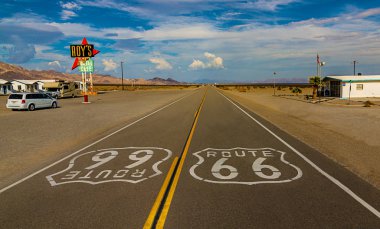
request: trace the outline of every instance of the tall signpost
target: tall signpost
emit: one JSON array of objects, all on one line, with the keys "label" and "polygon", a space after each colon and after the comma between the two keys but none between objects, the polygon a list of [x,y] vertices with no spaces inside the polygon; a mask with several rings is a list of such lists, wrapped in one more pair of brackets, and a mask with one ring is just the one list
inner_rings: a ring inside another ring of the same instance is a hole
[{"label": "tall signpost", "polygon": [[123,76],[123,62],[121,62],[121,66],[122,80],[122,90],[124,90]]},{"label": "tall signpost", "polygon": [[327,62],[320,61],[320,58],[318,53],[317,56],[317,76],[318,76],[320,80],[319,81],[318,87],[319,97],[319,101],[321,96],[323,84],[322,83],[323,74],[322,73],[322,68],[326,63]]},{"label": "tall signpost", "polygon": [[353,61],[354,69],[354,77],[356,74],[356,64],[360,63],[356,60]]},{"label": "tall signpost", "polygon": [[72,70],[73,70],[78,67],[82,75],[82,93],[84,96],[84,103],[88,103],[88,95],[89,93],[87,87],[87,73],[89,73],[90,77],[90,93],[93,94],[93,75],[92,75],[94,71],[94,62],[91,57],[93,57],[101,51],[94,49],[94,45],[88,43],[85,37],[83,39],[81,44],[70,45],[70,49],[71,55],[72,58],[76,58],[72,66]]},{"label": "tall signpost", "polygon": [[274,89],[273,93],[274,97],[276,95],[276,91],[275,87],[277,86],[275,86],[276,78],[276,74],[278,73],[274,72],[273,73],[273,91]]}]

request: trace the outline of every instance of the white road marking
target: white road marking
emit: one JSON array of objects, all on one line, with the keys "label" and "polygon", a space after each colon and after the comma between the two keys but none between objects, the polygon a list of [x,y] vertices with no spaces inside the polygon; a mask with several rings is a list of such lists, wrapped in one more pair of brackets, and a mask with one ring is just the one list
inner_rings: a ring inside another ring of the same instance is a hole
[{"label": "white road marking", "polygon": [[110,137],[139,122],[147,118],[164,109],[172,105],[189,96],[195,94],[193,93],[184,96],[167,105],[166,105],[139,119],[125,126],[106,136],[88,145],[69,155],[45,167],[21,179],[5,187],[0,190],[0,194],[9,189],[27,180],[44,171],[54,166],[71,157],[104,140]]},{"label": "white road marking", "polygon": [[[270,148],[260,148],[252,149],[241,147],[237,147],[229,149],[223,149],[207,148],[192,154],[200,160],[188,170],[195,179],[211,183],[224,184],[254,185],[261,184],[274,184],[291,182],[301,178],[303,174],[301,169],[285,160],[284,156],[285,152],[280,151]],[[251,177],[247,180],[243,180],[238,177],[240,168],[233,167],[226,159],[235,159],[243,158],[247,160],[253,160],[252,169],[252,174],[256,177]],[[277,168],[267,164],[260,164],[267,158],[273,158],[287,165],[286,171],[291,171],[296,172],[295,177],[283,177],[279,180],[281,173]],[[207,180],[207,174],[199,174],[199,169],[197,174],[195,170],[202,165],[205,161],[211,159],[217,160],[213,165],[210,171],[213,177],[218,178],[216,180],[209,176]],[[272,171],[272,176],[265,175],[262,171],[263,169]],[[221,175],[220,170],[229,171],[229,175]]]},{"label": "white road marking", "polygon": [[[78,183],[85,183],[93,185],[112,182],[126,182],[135,184],[163,173],[158,169],[158,165],[167,160],[172,156],[172,152],[167,149],[155,147],[126,147],[124,148],[111,148],[88,152],[77,155],[70,160],[67,168],[50,175],[46,176],[47,180],[50,182],[51,186],[55,186],[63,184]],[[96,170],[96,168],[111,161],[120,160],[118,159],[124,160],[128,158],[127,163],[133,162],[128,166],[122,166],[118,168],[115,167],[105,166],[100,170]],[[86,161],[94,165],[83,168],[85,166],[76,166],[75,162],[81,158],[83,164],[83,157],[95,153],[98,152],[96,155],[92,157],[92,161]],[[150,169],[150,167],[145,167],[141,168],[141,166],[151,158],[154,154],[160,154],[165,157],[155,162]],[[148,153],[142,157],[136,157],[139,153],[143,153]],[[107,154],[111,154],[107,157],[99,157]],[[147,170],[151,175],[144,175]],[[94,161],[99,163],[93,164]],[[83,174],[87,174],[84,177]],[[136,169],[139,165],[140,167]],[[108,178],[111,174],[112,176]]]},{"label": "white road marking", "polygon": [[315,169],[328,179],[335,184],[363,206],[366,208],[376,216],[380,219],[380,212],[365,201],[362,199],[346,186],[343,184],[341,182],[324,171],[314,163],[284,140],[269,129],[256,119],[254,118],[244,110],[226,96],[219,92],[217,92],[225,98],[245,114],[263,128],[276,138],[300,157],[309,164]]}]

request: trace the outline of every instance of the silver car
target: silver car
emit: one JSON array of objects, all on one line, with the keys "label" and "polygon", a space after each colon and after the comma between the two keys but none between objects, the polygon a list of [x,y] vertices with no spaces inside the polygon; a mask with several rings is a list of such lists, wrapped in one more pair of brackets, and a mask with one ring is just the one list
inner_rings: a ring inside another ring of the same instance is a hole
[{"label": "silver car", "polygon": [[34,111],[37,108],[46,108],[50,107],[53,108],[57,108],[58,106],[57,100],[54,98],[45,93],[28,93],[25,92],[21,93],[14,93],[10,95],[7,102],[6,107],[13,110],[22,110],[26,109],[30,111]]}]

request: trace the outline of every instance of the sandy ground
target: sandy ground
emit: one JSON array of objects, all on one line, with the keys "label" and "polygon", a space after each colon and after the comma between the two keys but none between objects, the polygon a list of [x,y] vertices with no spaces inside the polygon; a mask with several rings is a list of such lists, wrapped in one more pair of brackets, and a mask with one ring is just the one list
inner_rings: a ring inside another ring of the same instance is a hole
[{"label": "sandy ground", "polygon": [[132,120],[137,118],[169,103],[185,95],[193,93],[194,89],[178,90],[172,90],[127,91],[111,92],[89,97],[91,104],[82,104],[83,98],[65,99],[59,99],[59,109],[45,109],[32,112],[24,111],[12,111],[5,108],[7,96],[0,96],[0,159],[0,187],[4,187],[18,179],[24,177],[37,169],[49,164],[102,137],[115,130],[120,128]]},{"label": "sandy ground", "polygon": [[370,107],[363,107],[362,101],[366,101],[366,99],[357,99],[354,105],[347,106],[347,101],[343,101],[338,99],[318,104],[308,103],[301,96],[298,100],[290,96],[273,96],[273,89],[263,89],[249,90],[246,92],[241,92],[234,90],[224,90],[222,91],[244,106],[276,125],[280,128],[323,153],[340,164],[346,167],[379,189],[380,189],[380,142],[379,138],[380,128],[380,103],[379,99],[373,99],[377,105]]}]

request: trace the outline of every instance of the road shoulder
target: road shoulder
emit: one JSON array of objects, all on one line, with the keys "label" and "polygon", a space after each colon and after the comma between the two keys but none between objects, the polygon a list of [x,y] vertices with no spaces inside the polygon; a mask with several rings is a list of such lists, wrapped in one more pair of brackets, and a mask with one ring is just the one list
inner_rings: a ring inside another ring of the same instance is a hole
[{"label": "road shoulder", "polygon": [[[323,153],[328,157],[356,174],[380,190],[380,168],[378,164],[380,157],[379,153],[380,147],[368,144],[352,136],[347,133],[332,129],[325,123],[320,121],[312,122],[305,117],[305,113],[298,114],[298,113],[289,114],[289,112],[283,109],[285,102],[288,106],[292,106],[293,101],[286,100],[276,97],[271,98],[268,95],[266,102],[273,101],[270,105],[263,103],[260,99],[249,94],[230,91],[222,91],[223,93],[250,110],[253,111],[263,118],[271,122],[281,129],[317,150]],[[315,104],[310,104],[302,103],[303,106],[313,106]],[[308,107],[304,107],[307,111]],[[282,105],[278,105],[280,102]]]}]

